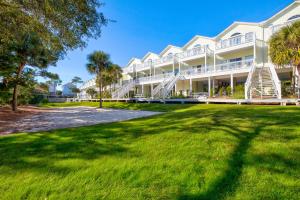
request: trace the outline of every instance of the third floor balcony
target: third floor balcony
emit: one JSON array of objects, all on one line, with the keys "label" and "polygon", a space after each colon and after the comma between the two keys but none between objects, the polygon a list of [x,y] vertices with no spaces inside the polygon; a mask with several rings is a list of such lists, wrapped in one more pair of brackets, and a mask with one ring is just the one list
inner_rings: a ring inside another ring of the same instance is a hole
[{"label": "third floor balcony", "polygon": [[238,47],[242,45],[251,43],[255,41],[255,36],[254,32],[250,32],[243,35],[238,35],[231,37],[227,39],[218,41],[216,45],[216,50],[220,50],[227,49],[233,47]]}]

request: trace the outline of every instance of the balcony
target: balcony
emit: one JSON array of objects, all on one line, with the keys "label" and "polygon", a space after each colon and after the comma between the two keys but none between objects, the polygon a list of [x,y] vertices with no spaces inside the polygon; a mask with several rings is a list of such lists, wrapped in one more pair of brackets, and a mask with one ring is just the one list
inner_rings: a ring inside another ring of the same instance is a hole
[{"label": "balcony", "polygon": [[174,74],[172,73],[167,73],[163,74],[159,74],[151,77],[152,76],[138,78],[137,81],[138,84],[141,84],[154,83],[163,81],[168,78],[172,76]]},{"label": "balcony", "polygon": [[244,35],[238,35],[225,40],[220,40],[222,41],[217,42],[216,48],[217,50],[226,49],[232,47],[234,47],[249,43],[253,42],[255,34],[252,32],[250,32]]},{"label": "balcony", "polygon": [[206,67],[202,67],[198,69],[189,68],[191,69],[181,71],[181,73],[185,76],[190,76],[205,75],[209,75],[217,73],[224,73],[234,71],[238,72],[239,70],[248,69],[252,66],[254,62],[253,59],[248,59],[250,60],[241,60],[243,61],[225,63],[217,65],[215,67],[212,65]]},{"label": "balcony", "polygon": [[179,59],[184,59],[192,57],[201,55],[206,53],[206,47],[195,47],[195,48],[187,50],[181,53],[177,54],[177,57],[181,58]]}]

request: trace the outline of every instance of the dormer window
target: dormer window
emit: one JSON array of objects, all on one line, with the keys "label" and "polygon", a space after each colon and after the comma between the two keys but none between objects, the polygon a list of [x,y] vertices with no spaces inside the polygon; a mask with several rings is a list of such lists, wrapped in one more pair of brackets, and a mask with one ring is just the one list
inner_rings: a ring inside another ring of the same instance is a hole
[{"label": "dormer window", "polygon": [[196,44],[195,46],[194,44],[194,48],[200,48],[202,46],[200,44]]},{"label": "dormer window", "polygon": [[237,33],[239,32],[232,34],[231,37],[233,37],[241,35],[241,33]]},{"label": "dormer window", "polygon": [[300,15],[295,15],[291,17],[286,21],[292,21],[296,19],[300,18]]}]

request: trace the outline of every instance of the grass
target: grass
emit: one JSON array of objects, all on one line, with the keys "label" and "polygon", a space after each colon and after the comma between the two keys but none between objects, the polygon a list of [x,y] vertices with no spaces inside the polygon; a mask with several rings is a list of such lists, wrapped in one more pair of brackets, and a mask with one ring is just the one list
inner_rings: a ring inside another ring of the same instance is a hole
[{"label": "grass", "polygon": [[[135,110],[139,110],[156,111],[165,112],[191,107],[191,105],[189,104],[182,105],[178,104],[167,104],[163,106],[161,105],[163,104],[158,104],[138,103],[132,103],[112,102],[103,102],[103,107],[106,108],[120,109]],[[99,102],[71,102],[67,103],[53,103],[41,104],[40,107],[48,108],[69,107],[78,106],[82,106],[99,107]]]},{"label": "grass", "polygon": [[300,109],[296,107],[272,107],[221,105],[192,105],[106,104],[105,107],[113,107],[168,111],[164,114],[144,119],[86,127],[65,129],[31,134],[27,133],[0,137],[0,199],[124,199],[239,199],[300,199]]}]

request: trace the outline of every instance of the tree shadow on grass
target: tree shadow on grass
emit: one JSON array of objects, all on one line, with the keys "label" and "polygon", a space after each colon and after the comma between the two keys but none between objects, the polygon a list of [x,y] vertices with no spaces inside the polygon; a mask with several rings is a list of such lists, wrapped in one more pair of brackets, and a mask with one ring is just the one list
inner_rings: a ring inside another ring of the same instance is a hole
[{"label": "tree shadow on grass", "polygon": [[[213,134],[220,131],[237,139],[237,144],[228,159],[228,168],[224,169],[221,176],[215,177],[213,183],[209,185],[205,192],[198,194],[181,194],[177,199],[222,199],[233,193],[239,185],[239,179],[245,165],[245,156],[250,148],[252,143],[261,133],[266,127],[274,125],[282,125],[294,127],[300,123],[299,109],[289,108],[290,113],[293,117],[287,117],[283,116],[281,108],[272,109],[268,108],[246,107],[230,106],[226,107],[210,106],[206,107],[196,106],[191,107],[157,116],[129,121],[85,127],[65,129],[34,134],[29,134],[24,137],[16,135],[0,138],[0,166],[7,166],[7,171],[4,170],[0,173],[5,174],[22,170],[32,170],[41,173],[47,172],[64,175],[79,168],[71,166],[57,166],[54,162],[63,161],[66,159],[80,159],[86,161],[91,161],[105,155],[114,156],[127,156],[136,157],[140,156],[138,152],[133,152],[129,145],[139,139],[139,138],[169,132],[188,134]],[[289,140],[295,139],[296,136],[289,136],[284,139]],[[265,159],[264,162],[270,162]],[[244,121],[246,124],[241,125]]]},{"label": "tree shadow on grass", "polygon": [[[238,144],[234,149],[227,162],[228,168],[224,170],[222,177],[217,177],[213,183],[208,188],[205,192],[196,194],[180,194],[177,199],[181,200],[202,199],[224,199],[233,194],[239,185],[239,179],[246,164],[245,161],[245,156],[251,147],[251,143],[258,137],[260,136],[262,130],[269,126],[275,125],[279,126],[282,125],[289,126],[289,125],[293,126],[300,125],[299,119],[300,119],[299,108],[293,108],[289,110],[293,116],[285,117],[282,108],[270,109],[258,108],[258,110],[254,112],[249,109],[251,108],[246,108],[246,110],[238,111],[231,108],[216,112],[212,116],[213,119],[212,130],[222,130],[238,139]],[[284,165],[285,167],[294,168],[299,165],[299,160],[296,162],[278,155],[271,154],[267,155],[259,156],[254,156],[255,161],[250,164],[255,165],[259,163],[263,163],[271,168],[269,171],[279,172],[273,167],[275,163]],[[236,124],[226,120],[226,116],[230,116],[230,118],[241,118],[252,123],[251,127],[251,131],[244,131]],[[285,142],[299,138],[299,136],[287,135],[280,135],[276,140],[285,140]],[[291,131],[295,131],[291,128],[287,128]],[[280,173],[285,173],[281,169]]]}]

